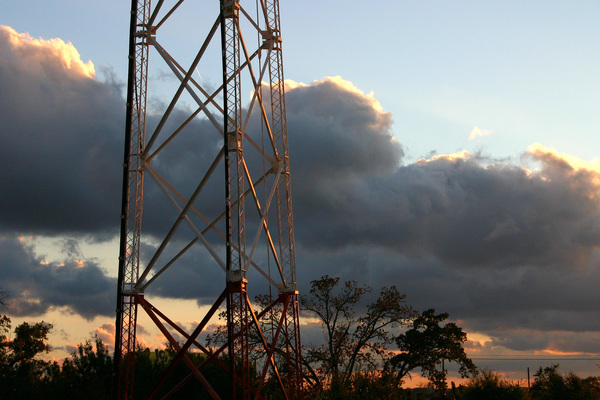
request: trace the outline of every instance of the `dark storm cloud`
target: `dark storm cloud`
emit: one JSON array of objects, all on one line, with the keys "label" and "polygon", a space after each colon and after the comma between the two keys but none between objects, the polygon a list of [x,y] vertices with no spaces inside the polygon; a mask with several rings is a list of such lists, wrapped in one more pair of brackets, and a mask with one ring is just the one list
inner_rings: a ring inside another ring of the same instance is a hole
[{"label": "dark storm cloud", "polygon": [[86,233],[104,231],[115,225],[115,210],[119,210],[119,190],[114,190],[118,185],[120,174],[119,161],[122,157],[123,100],[116,85],[93,79],[93,65],[82,63],[74,47],[59,40],[47,41],[34,40],[7,27],[0,27],[0,135],[0,180],[4,189],[0,192],[0,219],[3,229],[43,232],[49,234],[72,232]]},{"label": "dark storm cloud", "polygon": [[98,315],[114,315],[116,279],[107,277],[102,269],[92,260],[84,260],[73,258],[67,258],[62,262],[45,262],[43,257],[37,256],[23,238],[19,239],[4,237],[0,237],[0,276],[2,276],[2,288],[9,293],[8,307],[12,315],[33,316],[38,316],[56,307],[67,307],[69,311],[79,314],[86,318],[91,319]]},{"label": "dark storm cloud", "polygon": [[[556,350],[566,348],[565,337],[600,330],[597,316],[599,263],[598,257],[600,209],[598,199],[600,177],[595,167],[537,145],[531,147],[524,156],[538,168],[531,171],[517,165],[466,153],[439,156],[407,165],[401,165],[402,149],[390,134],[389,118],[375,106],[369,106],[369,98],[348,88],[348,83],[327,80],[289,91],[287,95],[295,211],[299,274],[305,277],[302,289],[306,292],[309,281],[326,273],[369,283],[374,286],[395,284],[408,295],[409,302],[422,309],[432,307],[449,312],[469,330],[493,333],[498,344],[517,349],[529,347],[518,333],[512,341],[511,328],[550,332],[543,345]],[[328,108],[314,98],[327,87]],[[384,121],[375,129],[366,121]],[[355,131],[363,135],[361,142],[354,139]],[[362,115],[361,119],[346,120],[355,115]]]},{"label": "dark storm cloud", "polygon": [[[293,172],[298,265],[305,278],[303,290],[307,291],[308,281],[326,273],[369,283],[374,286],[395,284],[408,295],[409,302],[421,309],[434,307],[462,320],[466,329],[485,332],[493,329],[498,341],[514,348],[525,347],[512,340],[507,326],[563,333],[600,330],[596,307],[600,300],[596,290],[599,273],[597,252],[599,211],[598,194],[598,174],[592,166],[576,166],[554,151],[534,145],[526,155],[540,167],[533,172],[515,165],[464,154],[440,156],[400,166],[399,151],[387,128],[375,132],[363,129],[367,144],[370,136],[384,143],[379,151],[384,157],[372,159],[375,168],[366,168],[364,159],[354,163],[353,155],[361,151],[354,140],[343,141],[343,128],[331,155],[319,157],[320,162],[303,163],[311,149],[325,149],[330,141],[315,132],[307,133],[296,129],[307,124],[294,125],[296,109],[288,109]],[[312,103],[308,94],[295,91],[288,92],[289,104]],[[330,120],[321,131],[328,133],[345,122],[334,123]],[[350,113],[341,108],[331,114],[342,120]],[[565,341],[549,340],[545,342],[548,346],[564,345]],[[304,136],[311,137],[310,149],[300,143]],[[377,115],[378,110],[372,106],[370,112]],[[385,157],[395,150],[396,157]],[[337,87],[342,98],[344,89]]]},{"label": "dark storm cloud", "polygon": [[[365,95],[348,82],[337,77],[324,79],[309,86],[299,85],[288,91],[286,98],[290,148],[294,157],[294,173],[302,175],[314,175],[317,179],[310,184],[320,183],[319,177],[326,177],[330,180],[344,179],[356,175],[393,172],[397,166],[403,154],[401,146],[392,136],[391,127],[392,122],[390,113],[381,111],[378,102],[371,97]],[[297,179],[301,184],[305,183],[304,179]]]},{"label": "dark storm cloud", "polygon": [[[357,245],[383,246],[393,251],[416,256],[434,255],[447,264],[462,267],[508,267],[518,265],[532,265],[550,267],[579,267],[585,265],[594,249],[600,244],[597,226],[592,222],[600,220],[600,212],[595,191],[598,174],[594,171],[561,169],[541,156],[533,155],[542,165],[542,170],[532,173],[511,165],[488,165],[474,157],[440,157],[400,167],[392,174],[379,174],[361,173],[359,168],[340,178],[315,173],[307,187],[295,197],[304,199],[296,209],[303,222],[300,239],[315,246],[342,247]],[[313,211],[312,205],[321,205],[318,213]],[[323,223],[323,215],[328,215],[328,224]]]},{"label": "dark storm cloud", "polygon": [[[121,192],[125,105],[121,84],[112,80],[102,82],[95,79],[93,64],[82,64],[75,47],[58,39],[37,40],[6,27],[0,27],[0,154],[0,179],[3,189],[0,193],[0,229],[50,235],[71,232],[101,238],[118,233]],[[175,142],[174,151],[165,151],[153,161],[153,166],[177,186],[184,194],[191,189],[180,184],[187,176],[197,174],[203,163],[211,162],[219,143],[218,135],[213,135],[211,144],[200,143],[195,135],[181,135]],[[154,233],[172,221],[173,213],[155,213],[162,218],[146,221],[147,228]],[[176,109],[164,130],[172,130],[190,114]],[[205,131],[212,129],[206,120],[195,120],[185,129],[193,131]],[[159,119],[151,114],[148,118],[148,133],[157,125]],[[149,184],[148,197],[156,197],[157,188]],[[165,164],[169,166],[167,171],[160,167]]]},{"label": "dark storm cloud", "polygon": [[[413,306],[450,312],[468,330],[487,333],[500,345],[516,349],[551,347],[566,349],[569,337],[600,331],[596,306],[600,302],[598,248],[600,244],[599,176],[596,168],[537,145],[525,155],[538,169],[530,171],[518,165],[469,154],[443,155],[403,165],[403,148],[393,136],[391,113],[384,112],[376,100],[340,78],[328,78],[308,85],[289,83],[286,98],[294,202],[298,274],[301,289],[306,293],[309,281],[325,274],[362,281],[376,286],[396,284]],[[114,284],[93,261],[78,262],[80,252],[74,241],[63,242],[64,265],[46,264],[16,237],[22,232],[72,237],[72,232],[100,239],[117,233],[120,202],[124,101],[118,84],[95,80],[90,65],[82,64],[73,47],[60,41],[37,41],[6,28],[0,28],[0,177],[0,231],[4,233],[0,258],[3,285],[14,294],[17,313],[40,313],[53,306],[67,306],[86,317],[107,313],[114,300]],[[214,134],[208,142],[198,142],[196,133],[212,130],[207,120],[197,119],[187,127],[191,134],[178,137],[171,152],[163,152],[151,165],[185,194],[192,190],[202,177],[194,175],[211,162],[222,140]],[[187,255],[183,266],[169,270],[153,288],[158,295],[169,297],[202,298],[221,286],[222,272],[217,269],[208,273],[200,267],[209,259],[203,250]],[[147,210],[156,218],[144,218],[145,230],[162,234],[177,216],[170,204],[150,201],[161,198],[152,184],[146,189]],[[214,182],[199,201],[218,216],[223,190]],[[537,332],[546,331],[543,341],[532,342],[521,332]],[[169,125],[186,118],[186,110],[176,110]],[[166,252],[172,254],[183,246],[178,242]],[[150,132],[157,118],[148,116]],[[145,246],[141,257],[148,258]],[[221,181],[222,170],[214,179]]]}]

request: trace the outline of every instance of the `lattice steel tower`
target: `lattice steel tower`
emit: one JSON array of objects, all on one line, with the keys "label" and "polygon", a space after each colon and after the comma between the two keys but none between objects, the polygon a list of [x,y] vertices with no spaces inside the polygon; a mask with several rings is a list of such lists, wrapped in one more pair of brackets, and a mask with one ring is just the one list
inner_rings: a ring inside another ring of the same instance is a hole
[{"label": "lattice steel tower", "polygon": [[[124,399],[143,398],[169,397],[195,378],[212,398],[263,398],[267,386],[289,399],[302,397],[302,381],[298,305],[282,57],[278,0],[223,0],[219,1],[177,0],[132,0],[122,214],[119,266],[114,398]],[[141,317],[158,329],[174,350],[163,376],[147,388],[135,381],[136,333]],[[207,305],[203,314],[189,316],[200,323],[188,329],[169,316],[174,307],[164,299],[169,287],[179,284],[189,290],[187,276],[199,277],[198,297]],[[226,315],[227,331],[221,347],[207,348],[200,338],[209,325],[218,322],[218,313]],[[212,386],[206,368],[216,364],[231,377],[225,389]],[[173,385],[170,374],[180,362],[189,366],[189,377]],[[190,351],[205,353],[205,357],[190,357]],[[256,294],[261,294],[259,305],[249,299]]]}]

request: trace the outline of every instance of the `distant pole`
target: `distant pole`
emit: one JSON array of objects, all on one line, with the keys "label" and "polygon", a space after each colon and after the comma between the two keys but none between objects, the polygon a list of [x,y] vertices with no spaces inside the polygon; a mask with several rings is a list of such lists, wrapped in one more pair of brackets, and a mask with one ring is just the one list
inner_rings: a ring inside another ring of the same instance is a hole
[{"label": "distant pole", "polygon": [[530,390],[530,370],[528,366],[527,369],[527,375],[528,389],[528,393]]},{"label": "distant pole", "polygon": [[455,382],[453,380],[451,383],[452,394],[452,398],[455,400],[459,399],[458,398]]},{"label": "distant pole", "polygon": [[447,398],[447,389],[446,376],[445,363],[443,358],[442,361],[442,372],[444,380],[444,389],[442,393],[442,398]]}]

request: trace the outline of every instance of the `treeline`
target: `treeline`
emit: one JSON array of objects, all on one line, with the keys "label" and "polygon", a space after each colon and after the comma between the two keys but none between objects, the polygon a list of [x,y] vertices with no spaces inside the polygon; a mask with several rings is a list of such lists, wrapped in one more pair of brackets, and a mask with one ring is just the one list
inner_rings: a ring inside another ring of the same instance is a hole
[{"label": "treeline", "polygon": [[451,387],[440,391],[432,386],[414,389],[404,389],[396,385],[394,381],[389,379],[385,375],[368,373],[356,373],[352,378],[346,391],[340,393],[331,391],[319,394],[313,399],[386,400],[435,400],[439,399],[456,400],[595,400],[600,399],[600,377],[592,377],[582,378],[570,372],[566,373],[559,373],[559,364],[544,368],[540,367],[536,373],[530,388],[521,385],[517,382],[503,378],[500,373],[488,369],[476,372],[465,384],[456,387],[453,382]]},{"label": "treeline", "polygon": [[[405,296],[394,287],[384,287],[370,304],[361,304],[371,288],[353,281],[340,282],[339,278],[325,276],[312,282],[310,292],[300,299],[304,315],[318,319],[322,327],[323,341],[319,346],[303,346],[304,398],[318,400],[354,399],[393,400],[433,399],[490,400],[587,400],[600,399],[600,381],[599,377],[581,378],[571,373],[559,373],[557,365],[537,370],[531,389],[524,388],[493,371],[479,371],[465,353],[463,346],[467,334],[455,323],[447,322],[448,314],[429,309],[419,313],[405,303]],[[11,336],[11,320],[4,315],[0,319],[0,399],[110,399],[113,385],[113,360],[106,345],[97,337],[82,344],[68,357],[61,362],[43,360],[41,356],[51,351],[47,338],[53,326],[44,322],[20,324]],[[145,398],[151,393],[153,398],[192,399],[207,399],[212,398],[185,363],[179,362],[167,376],[164,386],[158,383],[172,363],[176,353],[172,347],[162,350],[138,349],[135,354],[134,399]],[[224,400],[230,398],[230,378],[225,369],[213,362],[201,371],[212,387]],[[448,387],[445,361],[459,366],[459,374],[468,380],[465,385]],[[413,390],[403,387],[410,375],[419,374],[428,380],[429,387]],[[283,397],[274,381],[267,379],[261,393],[267,399],[277,400]],[[217,348],[227,340],[226,332],[222,329],[210,336],[206,346]],[[196,365],[201,364],[208,356],[190,351],[187,356]],[[251,383],[260,381],[260,373],[254,371],[250,376]],[[261,349],[252,345],[254,338],[250,337],[250,348]],[[222,365],[228,364],[227,359],[219,359]],[[260,309],[261,299],[257,297],[256,304]],[[172,395],[167,390],[178,388]]]},{"label": "treeline", "polygon": [[[113,361],[105,344],[97,337],[78,346],[74,352],[60,363],[41,360],[39,356],[50,351],[46,340],[52,325],[41,322],[33,324],[23,323],[15,328],[12,341],[5,334],[0,335],[0,399],[111,399],[113,376]],[[431,384],[430,388],[412,389],[403,388],[391,371],[353,372],[343,386],[332,386],[317,390],[306,390],[307,399],[390,400],[434,399],[475,400],[585,400],[600,399],[600,377],[581,378],[572,373],[559,373],[557,364],[537,371],[530,389],[503,378],[499,373],[489,370],[478,371],[463,385],[439,391]],[[137,350],[135,365],[135,387],[145,390],[134,390],[137,395],[148,394],[158,381],[174,357],[176,351],[168,348],[164,350]],[[221,367],[213,365],[204,370],[204,374],[218,393],[228,393],[230,379]],[[191,379],[171,398],[176,399],[211,399],[209,395],[197,379]],[[169,376],[169,382],[163,387],[172,387],[190,375],[189,368],[180,362]],[[189,358],[197,365],[207,357],[198,353],[188,353]],[[4,334],[10,328],[10,319],[3,315],[0,321]],[[278,398],[277,391],[270,390],[268,381],[264,394],[266,398]],[[156,393],[155,398],[161,398],[167,394],[164,389]]]},{"label": "treeline", "polygon": [[11,327],[9,318],[3,315],[0,319],[0,399],[62,399],[66,398],[81,399],[108,399],[110,396],[113,368],[112,358],[109,354],[108,348],[100,339],[95,338],[94,342],[88,341],[84,344],[80,344],[75,352],[60,364],[55,361],[45,361],[39,357],[51,350],[47,340],[53,325],[42,322],[31,324],[25,322],[15,328],[12,340],[7,336]]},{"label": "treeline", "polygon": [[558,371],[559,364],[544,368],[540,367],[534,375],[535,379],[530,388],[522,387],[512,381],[503,379],[499,373],[489,370],[481,371],[459,390],[461,400],[478,400],[482,399],[499,400],[591,400],[600,399],[600,377],[592,377],[582,378],[570,372],[563,374]]},{"label": "treeline", "polygon": [[[78,345],[77,349],[60,363],[56,361],[44,361],[40,356],[51,351],[47,341],[49,333],[54,326],[43,322],[32,324],[24,323],[16,327],[11,340],[7,335],[10,328],[10,318],[2,316],[0,323],[2,331],[0,335],[0,399],[12,400],[31,399],[82,399],[91,400],[110,399],[112,394],[114,365],[108,347],[98,337]],[[135,355],[135,388],[134,392],[147,394],[159,380],[175,356],[174,350],[168,348],[160,351],[138,350]],[[216,365],[212,365],[203,370],[212,386],[221,393],[227,393],[229,386],[229,375]],[[174,399],[211,399],[197,379],[190,379],[182,389],[178,391]],[[189,376],[190,372],[185,363],[179,363],[169,377],[166,387],[172,387]],[[188,353],[188,357],[197,365],[205,359],[205,355],[197,353]],[[167,394],[164,390],[157,393],[156,398],[161,398]]]}]

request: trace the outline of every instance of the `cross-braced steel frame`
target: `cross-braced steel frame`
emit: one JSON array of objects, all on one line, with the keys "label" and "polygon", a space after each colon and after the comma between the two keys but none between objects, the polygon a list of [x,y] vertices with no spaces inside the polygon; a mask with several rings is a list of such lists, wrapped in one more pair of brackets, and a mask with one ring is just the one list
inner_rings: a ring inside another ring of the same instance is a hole
[{"label": "cross-braced steel frame", "polygon": [[[194,56],[186,64],[173,53],[188,48],[188,35],[169,41],[167,26],[180,28],[178,14],[184,12],[184,0],[132,0],[121,235],[119,263],[117,322],[115,345],[115,377],[114,398],[122,399],[149,398],[174,395],[191,379],[197,379],[212,398],[264,398],[263,390],[268,380],[287,399],[302,398],[301,358],[292,212],[279,11],[279,0],[221,0],[215,8],[212,24],[207,24]],[[214,301],[193,331],[189,332],[168,316],[169,310],[158,305],[160,297],[152,297],[152,289],[161,283],[161,278],[193,259],[187,254],[204,253],[211,261],[193,266],[196,273],[210,279],[220,269],[222,292],[213,295]],[[160,379],[151,388],[135,385],[135,358],[139,307],[176,352]],[[177,160],[178,140],[182,135],[192,135],[203,150],[201,158],[212,157],[200,170],[171,172],[169,160]],[[156,114],[147,113],[147,93],[153,96],[148,77],[154,64],[149,65],[150,53],[177,83],[172,91],[158,89],[158,96],[169,98]],[[199,339],[212,319],[225,309],[227,338],[220,347],[207,348]],[[219,393],[210,383],[204,368],[212,362],[218,365],[232,377],[227,392]],[[189,376],[176,384],[166,388],[169,376],[179,362],[189,366]],[[218,65],[221,74],[217,85],[203,83],[201,67]],[[258,311],[249,296],[250,287],[265,291]],[[167,201],[170,215],[163,205],[144,210],[151,198],[148,193]],[[153,228],[148,234],[142,226],[142,215],[145,221],[162,221],[164,230]],[[222,207],[214,208],[215,180],[220,180],[222,189],[218,194]],[[211,127],[209,132],[199,131],[192,126],[201,119]],[[205,356],[200,364],[195,364],[189,351],[203,352]],[[217,134],[220,145],[213,148],[203,137]],[[250,96],[249,104],[241,104],[244,93]],[[203,17],[211,13],[200,4]],[[182,176],[190,178],[183,184]]]}]

